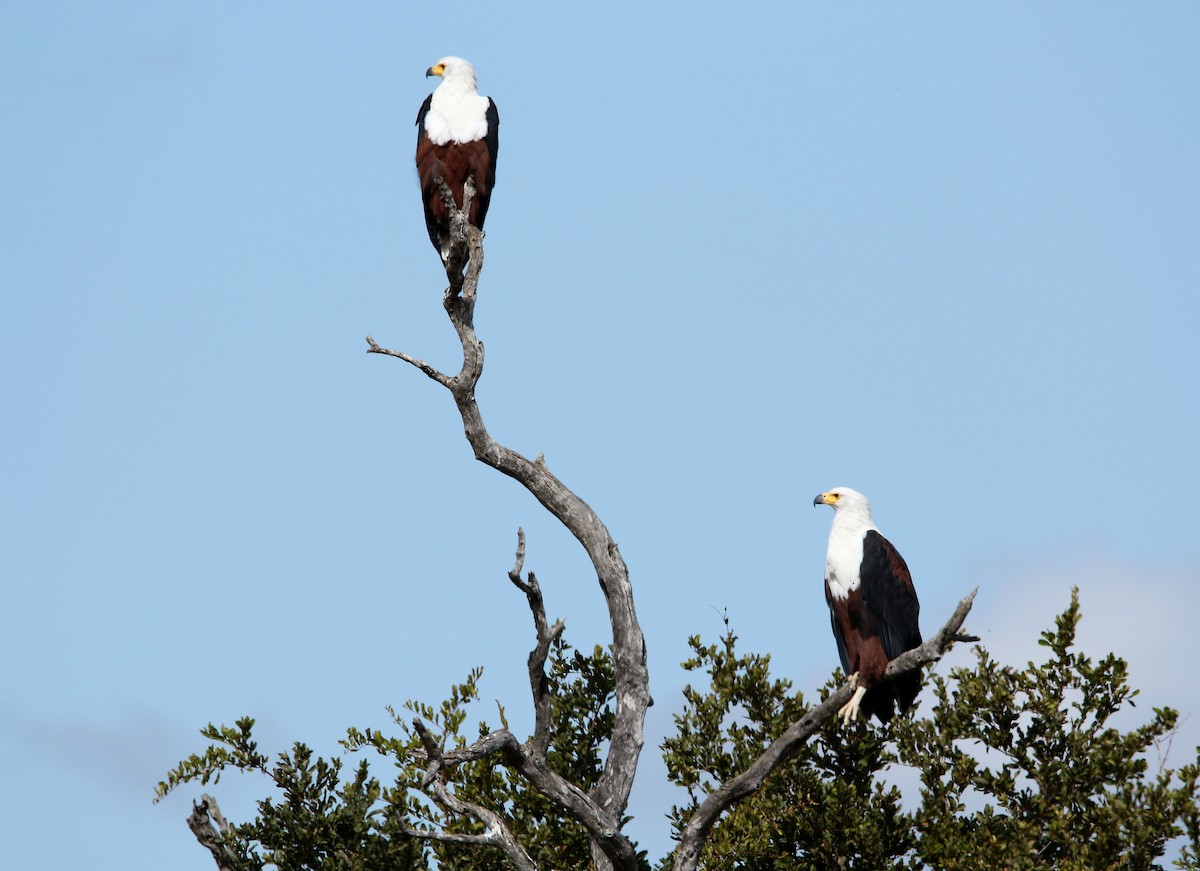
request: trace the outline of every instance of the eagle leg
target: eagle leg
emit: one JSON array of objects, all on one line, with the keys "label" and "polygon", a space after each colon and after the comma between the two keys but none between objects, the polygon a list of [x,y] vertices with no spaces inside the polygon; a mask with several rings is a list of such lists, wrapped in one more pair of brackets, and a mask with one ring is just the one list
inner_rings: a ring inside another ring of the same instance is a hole
[{"label": "eagle leg", "polygon": [[[847,725],[851,721],[857,719],[859,712],[861,701],[866,692],[866,687],[857,686],[851,699],[843,706],[839,710],[837,716],[841,718],[843,725]],[[853,682],[856,684],[857,673]]]}]

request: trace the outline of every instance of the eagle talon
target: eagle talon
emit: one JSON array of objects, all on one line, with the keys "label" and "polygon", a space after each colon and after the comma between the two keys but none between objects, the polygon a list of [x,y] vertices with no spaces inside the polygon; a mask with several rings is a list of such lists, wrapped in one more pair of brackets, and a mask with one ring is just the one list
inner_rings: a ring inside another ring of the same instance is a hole
[{"label": "eagle talon", "polygon": [[[857,687],[854,691],[853,695],[847,703],[839,709],[837,716],[841,718],[843,726],[847,725],[852,721],[857,720],[859,713],[861,700],[866,692],[866,687]],[[852,677],[857,679],[857,674]]]}]

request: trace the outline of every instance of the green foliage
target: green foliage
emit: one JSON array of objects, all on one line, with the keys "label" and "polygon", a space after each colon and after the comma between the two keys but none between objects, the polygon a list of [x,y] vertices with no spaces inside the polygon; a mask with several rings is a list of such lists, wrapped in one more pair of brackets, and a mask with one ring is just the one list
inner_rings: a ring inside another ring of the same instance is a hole
[{"label": "green foliage", "polygon": [[985,650],[977,647],[975,669],[953,669],[949,680],[934,674],[931,688],[935,701],[930,718],[907,723],[899,738],[901,757],[921,771],[922,803],[913,820],[921,835],[921,855],[929,864],[949,869],[1038,868],[1074,869],[1149,868],[1164,854],[1167,840],[1186,833],[1187,821],[1196,815],[1197,769],[1194,763],[1174,772],[1163,767],[1151,774],[1149,752],[1168,742],[1179,716],[1170,708],[1155,709],[1149,722],[1124,734],[1109,724],[1110,717],[1132,704],[1136,692],[1127,685],[1127,664],[1112,653],[1097,662],[1073,649],[1080,615],[1077,589],[1067,610],[1056,618],[1056,630],[1044,632],[1039,643],[1050,651],[1046,661],[1019,670],[997,664]]},{"label": "green foliage", "polygon": [[283,753],[271,776],[283,795],[277,802],[269,798],[259,802],[259,816],[252,822],[235,827],[232,839],[248,870],[271,866],[281,869],[324,869],[328,871],[365,871],[378,868],[428,869],[421,844],[405,835],[377,810],[382,791],[379,782],[369,776],[367,760],[361,760],[353,778],[339,784],[341,760],[314,759],[311,750],[298,743],[290,756]]},{"label": "green foliage", "polygon": [[[611,701],[615,683],[611,656],[597,645],[589,656],[573,649],[559,637],[552,646],[547,669],[548,688],[552,702],[550,742],[547,755],[550,767],[586,791],[594,786],[602,770],[602,749],[611,734],[614,718]],[[564,819],[546,798],[530,790],[519,775],[490,759],[457,766],[454,773],[455,793],[461,799],[493,809],[504,808],[507,823],[538,866],[560,870],[590,868],[590,848],[584,828],[572,820]],[[443,868],[469,868],[475,871],[500,871],[509,867],[499,851],[481,850],[477,846],[438,842],[431,845],[432,853]],[[441,828],[448,832],[479,833],[484,829],[477,821],[451,818],[418,799],[422,767],[402,785],[408,795],[410,817],[427,826]],[[469,743],[460,731],[466,720],[459,705],[446,709],[444,704],[441,716],[435,720],[426,706],[406,707],[443,729],[443,735],[459,748]],[[492,730],[487,721],[478,724],[477,737],[483,737]],[[475,698],[475,693],[463,693],[454,698],[459,704]],[[399,802],[399,789],[389,799]],[[407,733],[407,724],[397,721]]]},{"label": "green foliage", "polygon": [[[764,784],[717,823],[706,846],[703,868],[778,871],[785,869],[1063,869],[1157,869],[1171,839],[1184,838],[1175,866],[1200,871],[1200,758],[1172,772],[1154,753],[1168,745],[1179,716],[1173,709],[1155,709],[1147,723],[1124,733],[1112,724],[1113,715],[1134,705],[1125,662],[1111,654],[1094,661],[1073,647],[1081,610],[1076,596],[1041,639],[1046,661],[1017,668],[1002,665],[977,646],[974,665],[931,676],[920,700],[930,710],[896,718],[887,726],[864,722],[846,728],[830,723]],[[255,820],[231,827],[226,838],[239,871],[265,868],[355,871],[366,869],[496,871],[507,867],[499,851],[475,846],[413,839],[409,828],[479,834],[479,822],[444,813],[425,796],[423,744],[410,719],[417,716],[446,753],[490,733],[486,721],[467,733],[472,705],[478,702],[481,671],[476,669],[437,707],[411,701],[392,714],[395,730],[350,729],[342,745],[350,752],[370,750],[392,761],[394,781],[386,787],[370,775],[367,759],[360,759],[352,777],[342,778],[342,759],[323,760],[299,743],[273,762],[257,750],[249,717],[228,728],[209,725],[201,733],[213,744],[179,764],[156,789],[159,797],[185,783],[215,783],[227,768],[264,774],[277,794],[260,802]],[[788,680],[770,677],[770,656],[739,653],[729,622],[715,645],[690,638],[692,655],[683,666],[704,679],[686,688],[674,735],[662,745],[670,779],[688,791],[689,803],[671,812],[677,830],[710,789],[741,771],[807,709]],[[613,721],[614,674],[610,655],[599,646],[586,655],[557,639],[546,665],[552,702],[549,764],[585,791],[596,784]],[[581,828],[494,758],[453,767],[449,786],[459,798],[501,812],[539,867],[566,871],[591,867],[588,840]],[[821,695],[840,684],[836,674]],[[900,784],[917,784],[901,796]]]},{"label": "green foliage", "polygon": [[[240,871],[254,871],[266,867],[329,871],[385,868],[406,871],[435,867],[479,871],[508,868],[501,852],[490,848],[413,838],[405,833],[412,828],[478,835],[484,830],[477,820],[445,814],[422,792],[426,773],[422,742],[411,721],[419,717],[445,753],[463,747],[492,730],[484,721],[470,739],[465,731],[471,704],[478,701],[482,669],[475,669],[436,707],[410,700],[403,705],[404,714],[388,709],[399,734],[389,734],[379,729],[350,728],[341,744],[349,752],[371,750],[393,761],[396,779],[389,787],[370,776],[368,759],[361,759],[352,779],[341,782],[342,760],[316,758],[304,744],[296,744],[291,754],[281,754],[274,765],[256,750],[250,717],[237,721],[236,728],[208,726],[200,733],[214,744],[180,763],[155,790],[159,799],[182,784],[217,782],[226,768],[263,773],[271,780],[279,796],[260,800],[256,820],[231,827],[225,838]],[[548,760],[552,768],[586,791],[594,786],[602,770],[602,750],[612,733],[614,677],[611,656],[598,645],[588,656],[559,639],[552,645],[546,674],[553,705]],[[460,799],[501,812],[540,868],[579,869],[591,867],[587,835],[577,822],[563,820],[549,800],[529,790],[521,778],[493,758],[456,766],[450,773],[450,787]],[[509,727],[502,708],[497,711],[501,728]]]},{"label": "green foliage", "polygon": [[201,730],[201,735],[215,743],[207,748],[202,756],[194,754],[169,773],[166,780],[159,783],[155,790],[155,802],[159,800],[176,787],[186,782],[217,783],[224,769],[230,766],[243,771],[256,770],[267,774],[268,758],[257,752],[257,745],[250,736],[255,720],[249,716],[235,721],[236,728],[209,724]]},{"label": "green foliage", "polygon": [[[1172,837],[1188,837],[1176,865],[1197,869],[1198,763],[1150,772],[1149,754],[1168,742],[1179,716],[1173,709],[1155,709],[1149,723],[1124,734],[1109,723],[1114,714],[1134,704],[1125,662],[1111,654],[1096,662],[1073,649],[1080,614],[1076,590],[1069,607],[1041,637],[1050,658],[1021,670],[998,665],[982,647],[976,647],[976,667],[952,669],[949,678],[933,675],[923,697],[934,701],[929,717],[901,716],[885,727],[867,723],[847,728],[829,725],[770,779],[759,793],[741,802],[717,824],[706,848],[704,867],[761,869],[816,868],[1071,869],[1155,869]],[[685,711],[677,717],[678,735],[663,744],[672,780],[688,789],[692,805],[672,813],[678,829],[706,789],[738,770],[805,710],[800,695],[791,696],[789,683],[768,678],[769,657],[735,655],[735,637],[728,629],[720,645],[705,646],[693,637],[694,655],[684,667],[707,672],[710,690],[685,689]],[[907,766],[920,778],[920,796],[908,796],[905,811],[893,776]]]}]

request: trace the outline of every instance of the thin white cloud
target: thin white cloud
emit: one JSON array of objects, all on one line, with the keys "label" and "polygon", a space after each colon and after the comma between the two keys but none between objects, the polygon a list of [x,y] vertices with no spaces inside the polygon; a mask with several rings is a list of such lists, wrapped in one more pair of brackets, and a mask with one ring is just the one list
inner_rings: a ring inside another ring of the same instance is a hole
[{"label": "thin white cloud", "polygon": [[1050,652],[1038,644],[1041,632],[1053,629],[1053,618],[1068,606],[1072,586],[1079,586],[1081,620],[1077,630],[1077,648],[1096,660],[1112,652],[1128,662],[1130,685],[1140,691],[1133,709],[1121,712],[1115,724],[1126,730],[1149,720],[1153,707],[1173,707],[1182,713],[1170,761],[1174,767],[1194,758],[1194,749],[1200,742],[1200,670],[1181,667],[1180,649],[1194,633],[1194,615],[1200,608],[1200,564],[1137,562],[1095,549],[1048,556],[1042,560],[991,568],[968,625],[998,661],[1016,666],[1045,660]]},{"label": "thin white cloud", "polygon": [[119,790],[139,795],[142,800],[149,801],[155,784],[165,776],[164,759],[169,759],[172,746],[178,743],[177,731],[159,714],[145,710],[124,709],[110,717],[96,716],[87,722],[67,717],[60,719],[43,716],[9,705],[0,717],[0,734],[22,749],[23,756],[48,763],[52,769],[79,777],[85,777]]}]

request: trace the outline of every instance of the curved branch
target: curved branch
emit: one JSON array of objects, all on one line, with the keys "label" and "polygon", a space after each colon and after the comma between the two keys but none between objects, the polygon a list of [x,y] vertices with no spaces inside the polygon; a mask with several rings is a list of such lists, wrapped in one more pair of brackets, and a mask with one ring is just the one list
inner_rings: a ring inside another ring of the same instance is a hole
[{"label": "curved branch", "polygon": [[425,776],[425,787],[431,797],[445,810],[457,816],[471,816],[483,823],[487,829],[483,835],[458,834],[406,827],[406,833],[420,838],[497,846],[513,865],[521,871],[537,871],[536,865],[499,814],[481,806],[461,799],[448,789],[443,777],[444,759],[437,741],[419,718],[414,718],[413,725],[423,744],[428,763]]},{"label": "curved branch", "polygon": [[637,619],[629,573],[614,539],[591,507],[551,473],[543,462],[533,461],[494,441],[486,430],[474,393],[483,368],[483,347],[473,328],[473,310],[482,252],[481,235],[472,227],[468,233],[472,254],[462,296],[447,295],[446,307],[464,348],[464,365],[450,388],[463,421],[465,433],[477,459],[518,481],[577,538],[588,554],[605,597],[613,633],[613,654],[616,677],[616,706],[614,727],[605,766],[591,794],[608,815],[618,819],[624,814],[642,748],[645,713],[650,703],[644,637]]},{"label": "curved branch", "polygon": [[[620,832],[620,822],[626,810],[644,740],[644,722],[650,699],[644,637],[636,613],[628,569],[611,534],[589,505],[552,474],[541,458],[533,461],[493,440],[487,431],[474,396],[483,369],[484,349],[474,330],[473,316],[483,259],[482,232],[465,221],[465,210],[451,209],[453,231],[463,228],[468,259],[464,281],[459,285],[447,269],[451,282],[442,301],[463,348],[463,363],[459,374],[448,378],[400,352],[385,351],[369,339],[370,351],[404,359],[450,390],[463,422],[465,435],[477,459],[519,482],[576,537],[590,557],[607,604],[612,631],[615,678],[615,719],[604,768],[592,790],[586,795],[551,771],[538,754],[520,754],[529,770],[521,770],[534,781],[531,772],[544,782],[544,794],[562,803],[582,821],[593,840],[593,859],[598,868],[636,869],[636,854],[630,842]],[[587,799],[585,807],[578,801],[579,795]]]},{"label": "curved branch", "polygon": [[431,379],[448,388],[451,382],[451,378],[423,361],[403,352],[384,348],[378,345],[369,334],[366,338],[368,345],[368,353],[373,353],[395,357],[404,361],[419,369]]},{"label": "curved branch", "polygon": [[417,755],[427,761],[427,779],[432,766],[435,775],[458,765],[495,756],[522,775],[535,791],[547,797],[586,829],[594,843],[604,845],[606,858],[620,868],[637,868],[637,857],[632,845],[620,831],[619,821],[610,816],[584,791],[551,769],[544,755],[540,755],[528,744],[523,744],[506,728],[489,733],[468,746],[442,752],[435,743],[431,746],[422,738],[428,748]]},{"label": "curved branch", "polygon": [[[793,756],[824,723],[831,719],[853,692],[847,682],[820,704],[810,708],[801,719],[795,722],[760,755],[746,770],[727,781],[711,793],[691,815],[675,852],[674,871],[694,871],[709,833],[721,815],[740,799],[758,790],[773,771]],[[960,601],[949,620],[933,637],[889,663],[885,676],[890,677],[938,661],[958,637],[958,632],[970,611],[978,588]]]}]

